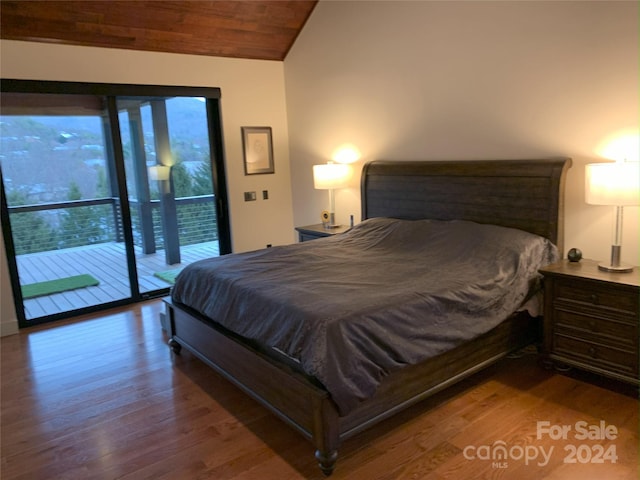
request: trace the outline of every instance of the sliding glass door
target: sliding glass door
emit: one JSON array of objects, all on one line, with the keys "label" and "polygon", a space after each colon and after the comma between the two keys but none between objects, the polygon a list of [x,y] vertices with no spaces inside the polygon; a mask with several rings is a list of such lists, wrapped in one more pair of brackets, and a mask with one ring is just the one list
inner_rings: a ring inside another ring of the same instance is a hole
[{"label": "sliding glass door", "polygon": [[219,118],[216,89],[184,89],[137,86],[15,81],[3,80],[0,116],[0,169],[3,193],[2,224],[10,267],[20,326],[26,326],[168,293],[176,274],[189,262],[230,252]]},{"label": "sliding glass door", "polygon": [[208,136],[206,102],[204,98],[184,97],[137,97],[117,99],[126,174],[129,205],[136,251],[137,280],[141,294],[168,287],[184,265],[198,259],[219,255],[220,251],[212,176],[212,167]]}]

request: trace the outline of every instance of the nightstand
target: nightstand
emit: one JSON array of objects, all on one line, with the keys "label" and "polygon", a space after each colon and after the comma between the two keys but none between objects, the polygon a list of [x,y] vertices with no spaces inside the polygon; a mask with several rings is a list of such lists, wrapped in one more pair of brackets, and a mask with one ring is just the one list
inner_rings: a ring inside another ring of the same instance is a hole
[{"label": "nightstand", "polygon": [[640,270],[636,267],[632,273],[613,273],[600,271],[595,261],[584,259],[580,262],[572,263],[565,260],[548,266],[540,270],[544,277],[544,356],[553,363],[563,364],[587,370],[640,386],[639,374]]},{"label": "nightstand", "polygon": [[295,229],[298,233],[300,242],[312,240],[324,237],[328,237],[346,232],[351,227],[347,225],[342,225],[338,227],[332,228],[326,228],[321,224],[317,224],[313,225],[304,226],[300,227],[296,227]]}]

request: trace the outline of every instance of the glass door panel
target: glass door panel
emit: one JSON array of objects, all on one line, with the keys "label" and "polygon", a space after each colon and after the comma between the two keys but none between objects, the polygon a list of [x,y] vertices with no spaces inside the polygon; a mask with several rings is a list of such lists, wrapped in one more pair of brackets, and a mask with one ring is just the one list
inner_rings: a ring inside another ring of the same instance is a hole
[{"label": "glass door panel", "polygon": [[189,262],[230,252],[230,236],[227,213],[218,89],[181,87],[63,83],[3,79],[0,97],[0,185],[3,232],[13,291],[22,290],[23,303],[15,296],[19,327],[60,319],[168,293],[176,274]]},{"label": "glass door panel", "polygon": [[118,99],[117,104],[124,157],[135,250],[137,277],[141,295],[166,290],[172,285],[175,277],[184,266],[196,260],[219,255],[220,251],[213,184],[209,134],[205,99],[193,97],[128,97]]},{"label": "glass door panel", "polygon": [[122,236],[121,214],[114,168],[106,103],[101,96],[3,93],[0,117],[0,164],[8,208],[8,214],[26,320],[47,317],[131,297],[127,258]]}]

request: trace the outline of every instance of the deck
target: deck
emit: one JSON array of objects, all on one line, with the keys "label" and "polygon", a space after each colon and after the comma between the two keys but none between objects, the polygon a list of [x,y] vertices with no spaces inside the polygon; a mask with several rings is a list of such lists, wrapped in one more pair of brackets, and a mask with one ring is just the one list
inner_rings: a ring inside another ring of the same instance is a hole
[{"label": "deck", "polygon": [[[124,243],[108,243],[22,255],[16,257],[21,285],[57,279],[82,274],[90,274],[101,282],[98,286],[79,289],[26,300],[24,301],[25,315],[28,320],[123,299],[131,296]],[[181,264],[166,265],[164,250],[159,250],[154,254],[142,254],[136,246],[136,261],[140,291],[142,293],[168,288],[170,284],[154,276],[155,272],[181,268],[195,261],[219,255],[218,241],[214,241],[181,247]]]}]

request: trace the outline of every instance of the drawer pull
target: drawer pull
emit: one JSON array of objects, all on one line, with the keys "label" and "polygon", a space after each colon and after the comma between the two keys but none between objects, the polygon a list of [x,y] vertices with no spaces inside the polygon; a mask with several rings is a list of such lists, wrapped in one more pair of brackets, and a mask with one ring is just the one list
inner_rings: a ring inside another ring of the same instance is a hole
[{"label": "drawer pull", "polygon": [[599,304],[599,300],[598,295],[594,294],[591,294],[589,297],[590,301],[595,305],[597,305]]},{"label": "drawer pull", "polygon": [[593,346],[589,348],[588,353],[589,353],[591,357],[595,359],[597,355],[597,349]]}]

